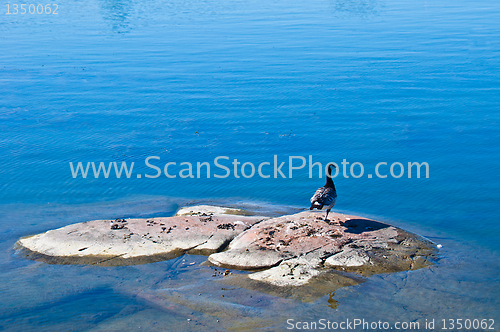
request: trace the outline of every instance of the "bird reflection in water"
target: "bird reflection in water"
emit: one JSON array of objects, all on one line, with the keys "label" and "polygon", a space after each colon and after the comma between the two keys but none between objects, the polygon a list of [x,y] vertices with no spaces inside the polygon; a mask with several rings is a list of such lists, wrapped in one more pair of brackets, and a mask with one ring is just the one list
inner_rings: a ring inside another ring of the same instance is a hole
[{"label": "bird reflection in water", "polygon": [[335,296],[335,292],[332,292],[328,294],[329,296],[328,303],[328,307],[332,308],[333,309],[337,309],[338,303],[338,301],[332,298]]}]

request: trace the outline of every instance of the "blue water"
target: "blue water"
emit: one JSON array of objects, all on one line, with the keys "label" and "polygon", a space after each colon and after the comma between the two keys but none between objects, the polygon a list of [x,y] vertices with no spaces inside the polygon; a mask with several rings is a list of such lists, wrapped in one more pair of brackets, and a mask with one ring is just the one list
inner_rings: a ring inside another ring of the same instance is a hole
[{"label": "blue water", "polygon": [[[246,305],[249,310],[231,317],[242,326],[258,325],[276,331],[287,327],[282,320],[274,320],[270,312],[301,317],[353,317],[353,312],[375,319],[490,318],[499,321],[499,256],[500,146],[500,20],[500,3],[492,1],[326,1],[187,1],[177,2],[110,0],[81,2],[69,0],[59,5],[58,15],[6,15],[7,7],[3,5],[0,20],[0,252],[1,279],[0,330],[113,330],[161,329],[170,321],[172,330],[185,328],[187,317],[192,318],[191,330],[232,329],[231,325],[216,325],[211,314],[189,304],[196,287],[213,287],[203,257],[186,256],[176,261],[121,268],[54,266],[23,260],[11,249],[19,237],[94,218],[172,215],[178,206],[195,201],[212,202],[251,202],[261,206],[307,207],[309,197],[325,180],[308,177],[307,171],[295,171],[293,179],[232,178],[144,178],[144,174],[156,173],[143,162],[149,155],[161,158],[152,162],[162,168],[168,162],[211,162],[220,155],[243,162],[272,162],[275,154],[282,163],[290,156],[312,156],[315,162],[362,162],[366,169],[363,178],[335,178],[339,196],[336,210],[379,218],[443,244],[441,259],[432,269],[372,277],[361,285],[337,290],[338,309],[327,307],[327,296],[309,304],[258,293],[264,300]],[[69,162],[135,162],[132,178],[72,178]],[[367,178],[378,162],[427,162],[430,166],[430,178]],[[185,303],[157,293],[177,287]],[[182,267],[182,260],[197,262],[194,268]],[[248,294],[238,290],[235,299]]]}]

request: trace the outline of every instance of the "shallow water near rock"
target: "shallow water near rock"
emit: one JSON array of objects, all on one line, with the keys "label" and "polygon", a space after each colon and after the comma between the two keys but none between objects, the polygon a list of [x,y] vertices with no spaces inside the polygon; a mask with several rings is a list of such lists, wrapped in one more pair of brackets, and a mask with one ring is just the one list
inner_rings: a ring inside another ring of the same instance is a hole
[{"label": "shallow water near rock", "polygon": [[[0,253],[0,330],[16,331],[211,330],[286,330],[286,320],[341,320],[358,318],[373,321],[418,321],[448,319],[495,319],[495,330],[500,322],[499,252],[500,140],[500,56],[499,1],[327,0],[297,1],[185,1],[169,3],[153,0],[123,1],[67,1],[60,5],[59,15],[0,15]],[[224,156],[244,162],[272,162],[275,154],[283,162],[291,155],[313,156],[314,161],[363,162],[365,176],[335,179],[339,199],[334,210],[380,220],[425,237],[442,245],[436,264],[419,270],[343,280],[342,285],[323,283],[310,297],[305,290],[265,288],[253,290],[236,280],[248,272],[232,271],[234,279],[215,275],[203,256],[185,255],[172,260],[134,266],[110,267],[47,264],[23,259],[12,250],[18,238],[93,219],[168,217],[184,204],[246,205],[276,216],[306,209],[311,195],[325,181],[299,172],[291,179],[144,178],[72,179],[68,162],[136,162],[137,173],[154,174],[144,163],[146,156],[160,156],[159,167],[168,162],[201,162]],[[377,162],[429,162],[431,178],[367,178]]]},{"label": "shallow water near rock", "polygon": [[[317,321],[324,318],[333,321],[361,318],[370,321],[418,321],[423,325],[425,320],[448,318],[459,312],[465,317],[498,318],[498,261],[494,253],[466,246],[453,239],[439,239],[442,248],[434,265],[413,271],[375,275],[368,277],[350,275],[339,272],[317,280],[304,287],[279,287],[252,282],[246,276],[247,272],[231,270],[231,275],[224,276],[225,270],[207,264],[207,256],[186,255],[170,260],[149,264],[115,267],[75,265],[52,265],[22,259],[12,248],[19,234],[29,232],[32,224],[50,217],[53,227],[66,224],[68,220],[91,219],[97,215],[128,216],[146,206],[149,211],[173,215],[178,207],[165,199],[148,200],[129,204],[113,203],[92,205],[91,214],[88,207],[62,206],[55,208],[44,207],[30,212],[10,211],[5,215],[18,225],[16,234],[8,234],[2,242],[3,251],[1,276],[3,280],[0,325],[8,330],[30,330],[38,328],[49,330],[100,331],[141,329],[164,331],[166,327],[173,331],[190,330],[194,331],[217,330],[243,331],[261,328],[272,330],[286,330],[288,318],[296,321]],[[295,211],[293,207],[268,207],[268,211]]]}]

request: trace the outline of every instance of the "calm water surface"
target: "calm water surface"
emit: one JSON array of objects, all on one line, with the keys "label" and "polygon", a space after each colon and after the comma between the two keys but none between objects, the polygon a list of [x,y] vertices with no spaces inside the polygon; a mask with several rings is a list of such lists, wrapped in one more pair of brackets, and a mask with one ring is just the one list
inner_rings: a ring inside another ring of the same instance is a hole
[{"label": "calm water surface", "polygon": [[[373,321],[420,321],[448,318],[495,319],[495,330],[500,326],[499,252],[500,150],[500,3],[492,1],[334,1],[181,1],[177,2],[110,0],[81,2],[69,0],[59,5],[58,15],[7,15],[6,1],[0,9],[0,253],[0,330],[17,331],[210,330],[286,330],[286,319],[338,321],[357,318]],[[272,162],[275,154],[283,162],[291,155],[313,156],[314,161],[361,162],[366,166],[364,178],[336,178],[339,197],[336,209],[384,220],[444,245],[437,263],[429,269],[369,277],[356,286],[340,288],[310,300],[298,296],[286,298],[222,284],[201,256],[185,256],[169,261],[130,267],[59,266],[23,260],[13,250],[17,238],[88,219],[172,215],[180,205],[196,202],[240,204],[248,202],[272,211],[307,207],[309,196],[323,181],[297,172],[293,179],[215,179],[123,178],[72,179],[69,162],[135,162],[134,173],[155,174],[143,164],[147,156],[158,156],[160,168],[167,162],[212,162],[217,155],[255,163]],[[430,178],[369,179],[366,175],[380,162],[429,162]]]}]

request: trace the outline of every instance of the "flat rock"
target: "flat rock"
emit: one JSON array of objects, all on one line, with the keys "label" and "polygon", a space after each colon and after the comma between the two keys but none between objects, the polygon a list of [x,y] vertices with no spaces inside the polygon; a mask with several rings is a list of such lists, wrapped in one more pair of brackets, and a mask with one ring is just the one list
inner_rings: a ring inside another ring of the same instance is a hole
[{"label": "flat rock", "polygon": [[[209,256],[209,261],[217,266],[245,269],[258,269],[278,265],[281,261],[314,252],[313,251],[331,253],[340,252],[342,247],[355,238],[360,238],[364,236],[353,232],[349,232],[347,227],[340,225],[345,224],[346,216],[333,214],[331,219],[336,220],[328,223],[320,218],[325,215],[308,211],[290,215],[283,216],[266,220],[238,235],[230,244],[227,251],[215,254]],[[261,260],[264,254],[268,257],[265,261]],[[241,262],[237,258],[241,256]]]},{"label": "flat rock", "polygon": [[250,279],[265,282],[277,286],[301,286],[307,283],[311,278],[320,275],[321,271],[317,268],[321,265],[321,260],[315,258],[309,259],[308,255],[300,257],[286,260],[281,262],[278,266],[259,272],[253,273],[248,276]]},{"label": "flat rock", "polygon": [[416,269],[428,265],[436,250],[432,243],[422,238],[390,225],[360,217],[331,213],[329,222],[323,221],[324,213],[307,211],[295,214],[269,219],[257,224],[238,235],[228,246],[228,250],[210,255],[208,261],[216,266],[251,270],[267,268],[269,269],[251,274],[249,278],[278,286],[303,285],[312,278],[333,269],[367,275]]},{"label": "flat rock", "polygon": [[197,205],[195,206],[190,206],[181,208],[177,211],[176,216],[181,216],[204,215],[243,215],[246,216],[254,214],[244,209],[225,207],[209,205]]},{"label": "flat rock", "polygon": [[348,247],[340,252],[326,259],[325,264],[327,266],[335,266],[356,267],[365,265],[369,262],[369,258],[367,254],[358,250],[352,248]]},{"label": "flat rock", "polygon": [[324,221],[324,211],[306,211],[274,218],[255,216],[250,212],[240,209],[206,205],[181,208],[174,217],[139,219],[96,220],[71,225],[20,239],[16,247],[28,258],[56,264],[91,264],[112,266],[148,263],[174,258],[185,253],[208,255],[208,262],[219,267],[255,271],[251,274],[241,275],[233,280],[239,285],[267,291],[276,294],[299,294],[292,290],[295,286],[320,287],[328,280],[328,287],[351,285],[361,282],[360,278],[374,274],[418,269],[430,265],[437,251],[434,244],[416,235],[387,224],[356,216],[331,213],[329,221]]},{"label": "flat rock", "polygon": [[26,257],[51,263],[66,264],[84,264],[119,265],[140,264],[170,259],[186,253],[203,254],[207,255],[223,249],[238,234],[266,217],[235,215],[227,214],[233,210],[242,213],[233,209],[220,208],[215,210],[202,206],[201,208],[189,207],[189,211],[186,215],[161,218],[137,219],[96,220],[70,225],[40,234],[20,239],[17,243],[17,247],[23,250]]}]

